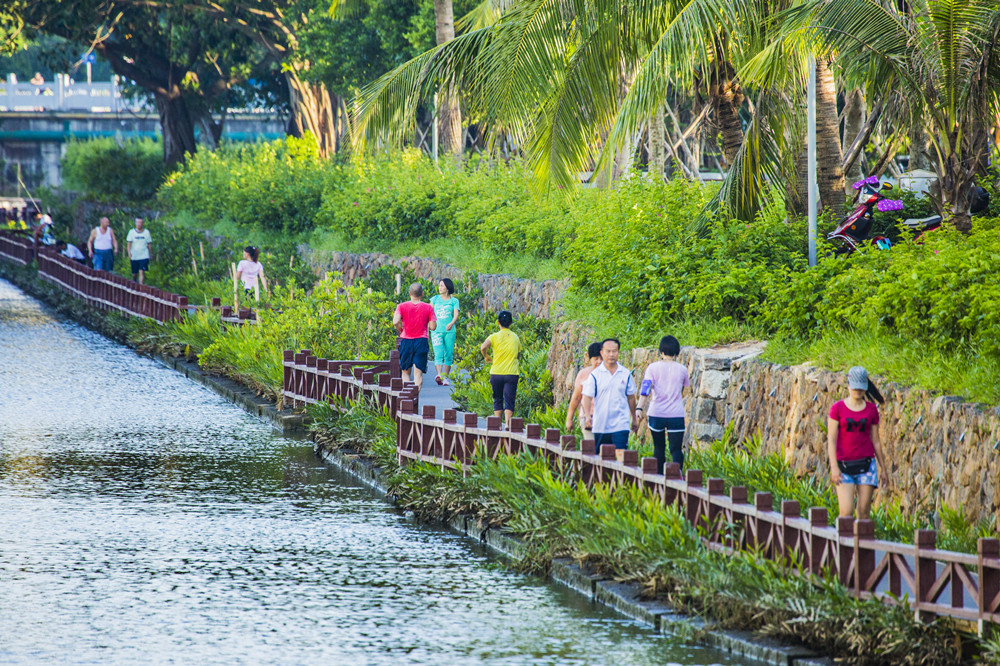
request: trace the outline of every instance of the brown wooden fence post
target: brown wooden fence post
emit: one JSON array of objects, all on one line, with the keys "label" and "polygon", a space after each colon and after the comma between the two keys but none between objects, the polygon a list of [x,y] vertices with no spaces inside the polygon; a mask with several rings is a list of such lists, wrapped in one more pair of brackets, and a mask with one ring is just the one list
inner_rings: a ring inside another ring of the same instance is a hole
[{"label": "brown wooden fence post", "polygon": [[787,523],[789,518],[795,519],[800,518],[800,505],[798,501],[792,500],[783,500],[781,504],[782,523],[781,527],[782,541],[782,545],[784,549],[784,554],[790,562],[799,562],[801,554],[797,551],[800,540],[800,530],[794,526]]},{"label": "brown wooden fence post", "polygon": [[[809,536],[809,568],[812,573],[816,575],[820,574],[822,566],[823,556],[827,551],[828,539],[821,535],[817,534],[817,530],[828,527],[828,512],[826,508],[818,507],[811,507],[809,510],[809,521],[810,525]],[[831,566],[836,563],[830,561]]]},{"label": "brown wooden fence post", "polygon": [[[853,563],[854,549],[854,517],[837,517],[837,530],[838,536],[837,555],[838,578],[845,587],[851,587],[854,582],[851,567]],[[844,539],[850,539],[850,543],[844,543]]]},{"label": "brown wooden fence post", "polygon": [[318,358],[310,353],[306,359],[306,395],[310,400],[317,401],[320,399],[318,388],[319,381],[318,368]]},{"label": "brown wooden fence post", "polygon": [[706,508],[707,514],[707,524],[709,531],[708,538],[713,541],[724,542],[723,533],[725,527],[719,524],[718,518],[723,511],[721,506],[717,500],[723,497],[725,493],[725,484],[723,479],[719,478],[709,478],[707,486],[709,497],[708,504]]},{"label": "brown wooden fence post", "polygon": [[752,529],[755,539],[751,544],[752,548],[760,549],[762,556],[771,557],[775,549],[773,541],[774,537],[775,526],[771,521],[764,518],[761,514],[765,512],[769,513],[773,511],[773,499],[771,493],[761,492],[756,492],[754,499],[755,511],[751,519],[752,523]]},{"label": "brown wooden fence post", "polygon": [[390,364],[389,369],[389,376],[394,379],[402,377],[399,359],[399,353],[397,349],[390,350],[389,359]]},{"label": "brown wooden fence post", "polygon": [[979,583],[978,600],[979,615],[978,626],[980,637],[986,634],[988,623],[996,623],[1000,612],[1000,540],[993,538],[979,538],[977,544],[978,579]]},{"label": "brown wooden fence post", "polygon": [[[930,591],[937,577],[936,559],[926,551],[934,551],[936,547],[936,530],[916,529],[914,535],[914,581],[916,601],[915,608],[915,617],[918,621],[929,622],[934,618],[934,613],[921,610],[921,605],[930,602]],[[961,582],[956,577],[951,580],[952,587],[958,586],[961,590]]]},{"label": "brown wooden fence post", "polygon": [[874,522],[870,520],[856,520],[854,524],[854,583],[855,593],[858,598],[867,590],[868,581],[875,569],[876,552],[872,543],[874,539]]},{"label": "brown wooden fence post", "polygon": [[286,394],[293,391],[293,368],[291,367],[294,363],[294,350],[283,350],[283,394],[281,402],[280,409],[284,408]]},{"label": "brown wooden fence post", "polygon": [[731,520],[732,526],[732,532],[727,543],[730,547],[743,549],[748,541],[746,531],[746,513],[743,509],[748,505],[748,489],[744,486],[734,486],[730,488],[730,500],[733,506],[732,516]]},{"label": "brown wooden fence post", "polygon": [[467,432],[468,429],[476,429],[479,425],[479,418],[477,414],[473,413],[465,413],[463,416],[463,424],[467,431],[462,433],[462,458],[464,463],[467,464],[474,460],[476,441],[476,435],[472,433]]},{"label": "brown wooden fence post", "polygon": [[[685,503],[684,510],[686,519],[694,526],[698,526],[699,522],[701,505],[702,500],[689,492],[685,492],[683,499]],[[700,470],[693,470],[689,469],[686,473],[686,483],[688,491],[692,488],[701,488],[703,485],[703,472]]]}]

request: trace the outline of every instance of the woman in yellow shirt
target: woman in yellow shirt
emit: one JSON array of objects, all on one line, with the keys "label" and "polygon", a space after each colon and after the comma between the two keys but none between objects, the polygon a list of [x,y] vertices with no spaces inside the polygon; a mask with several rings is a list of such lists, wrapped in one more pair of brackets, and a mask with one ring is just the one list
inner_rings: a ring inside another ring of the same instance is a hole
[{"label": "woman in yellow shirt", "polygon": [[490,383],[493,391],[494,415],[499,417],[503,413],[508,430],[513,414],[519,375],[518,359],[522,350],[518,336],[508,329],[513,321],[511,312],[504,310],[498,316],[499,331],[490,335],[482,344],[480,348],[482,355],[491,366]]}]

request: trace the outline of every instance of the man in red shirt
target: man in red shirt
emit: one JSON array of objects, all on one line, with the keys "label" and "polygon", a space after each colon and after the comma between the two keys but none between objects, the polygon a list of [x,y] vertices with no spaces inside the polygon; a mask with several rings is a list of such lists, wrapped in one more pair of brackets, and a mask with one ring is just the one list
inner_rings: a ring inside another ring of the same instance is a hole
[{"label": "man in red shirt", "polygon": [[419,389],[422,384],[422,378],[427,368],[429,330],[436,330],[436,319],[434,308],[428,303],[422,301],[423,289],[420,283],[412,283],[409,288],[410,301],[398,304],[393,317],[393,325],[401,333],[399,345],[400,365],[404,382],[410,382],[410,370],[412,366],[414,373],[413,381]]}]

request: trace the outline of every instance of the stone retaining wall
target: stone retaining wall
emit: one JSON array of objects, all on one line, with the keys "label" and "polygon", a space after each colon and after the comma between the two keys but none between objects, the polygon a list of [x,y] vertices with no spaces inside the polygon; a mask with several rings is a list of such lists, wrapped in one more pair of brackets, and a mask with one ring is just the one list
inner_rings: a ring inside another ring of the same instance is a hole
[{"label": "stone retaining wall", "polygon": [[[389,265],[411,270],[419,279],[434,279],[445,277],[460,280],[465,275],[464,271],[441,261],[419,257],[407,257],[397,258],[383,253],[359,253],[316,251],[306,245],[301,245],[298,250],[300,255],[319,276],[329,272],[337,272],[341,274],[345,283],[350,284],[382,266]],[[548,280],[538,282],[502,274],[477,274],[477,285],[483,289],[484,296],[478,307],[488,311],[511,310],[515,315],[525,313],[544,318],[552,316],[553,306],[561,300],[569,284],[568,280]]]},{"label": "stone retaining wall", "polygon": [[[826,419],[831,404],[847,395],[846,376],[806,365],[787,367],[757,359],[765,344],[752,342],[705,349],[683,347],[680,359],[689,369],[692,390],[685,400],[688,427],[684,442],[691,447],[721,438],[728,426],[732,428],[735,443],[760,433],[765,453],[781,452],[796,475],[829,478],[826,451]],[[959,398],[888,383],[878,383],[886,402],[880,407],[882,439],[886,458],[891,462],[893,483],[887,495],[899,499],[905,510],[923,509],[930,511],[943,504],[954,509],[961,507],[971,519],[994,516],[1000,523],[1000,409],[967,402]],[[553,377],[555,402],[566,402],[571,394],[574,376],[582,365],[585,346],[595,338],[591,330],[566,321],[555,326],[548,368]],[[656,349],[640,348],[624,353],[620,362],[641,378],[645,368],[659,357]]]}]

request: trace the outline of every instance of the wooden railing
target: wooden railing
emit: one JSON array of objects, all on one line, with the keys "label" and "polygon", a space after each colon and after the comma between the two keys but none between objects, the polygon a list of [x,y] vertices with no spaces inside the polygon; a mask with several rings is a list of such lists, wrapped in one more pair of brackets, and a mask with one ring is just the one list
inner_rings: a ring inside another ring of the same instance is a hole
[{"label": "wooden railing", "polygon": [[888,604],[907,603],[921,620],[939,615],[977,622],[981,632],[986,623],[1000,624],[1000,541],[994,538],[979,538],[977,555],[937,550],[935,530],[916,530],[913,545],[876,540],[873,521],[840,518],[830,527],[826,508],[810,507],[804,519],[798,501],[783,501],[776,508],[770,493],[756,493],[751,500],[745,487],[731,487],[727,495],[723,479],[704,479],[701,470],[688,470],[683,477],[677,464],[667,464],[663,474],[657,474],[655,458],[639,459],[638,452],[603,444],[598,451],[592,439],[577,442],[576,437],[513,418],[510,430],[502,430],[499,417],[481,418],[477,415],[446,408],[438,418],[432,405],[420,408],[417,388],[400,380],[397,352],[386,362],[338,361],[317,358],[308,350],[284,353],[284,395],[296,406],[334,399],[352,400],[365,397],[388,409],[397,424],[397,448],[400,464],[418,460],[457,470],[467,470],[479,449],[491,457],[527,451],[546,457],[554,468],[569,472],[588,485],[602,483],[613,487],[639,485],[665,504],[675,504],[700,531],[708,547],[725,552],[752,549],[773,560],[795,565],[792,569],[819,576],[830,572],[858,598],[877,598]]},{"label": "wooden railing", "polygon": [[0,233],[0,258],[22,265],[29,265],[34,258],[34,245],[31,239],[27,234],[14,232],[15,231],[2,230]]},{"label": "wooden railing", "polygon": [[37,259],[39,276],[55,284],[99,309],[113,310],[129,316],[151,319],[159,322],[178,321],[186,314],[188,308],[187,297],[167,292],[158,288],[141,284],[113,273],[93,269],[47,248],[39,250]]},{"label": "wooden railing", "polygon": [[158,288],[140,284],[113,273],[96,270],[60,254],[50,247],[37,247],[26,236],[5,230],[0,232],[0,258],[26,266],[36,259],[39,276],[99,309],[116,311],[129,316],[151,319],[160,322],[180,320],[186,313],[188,308],[187,297],[167,292]]}]

